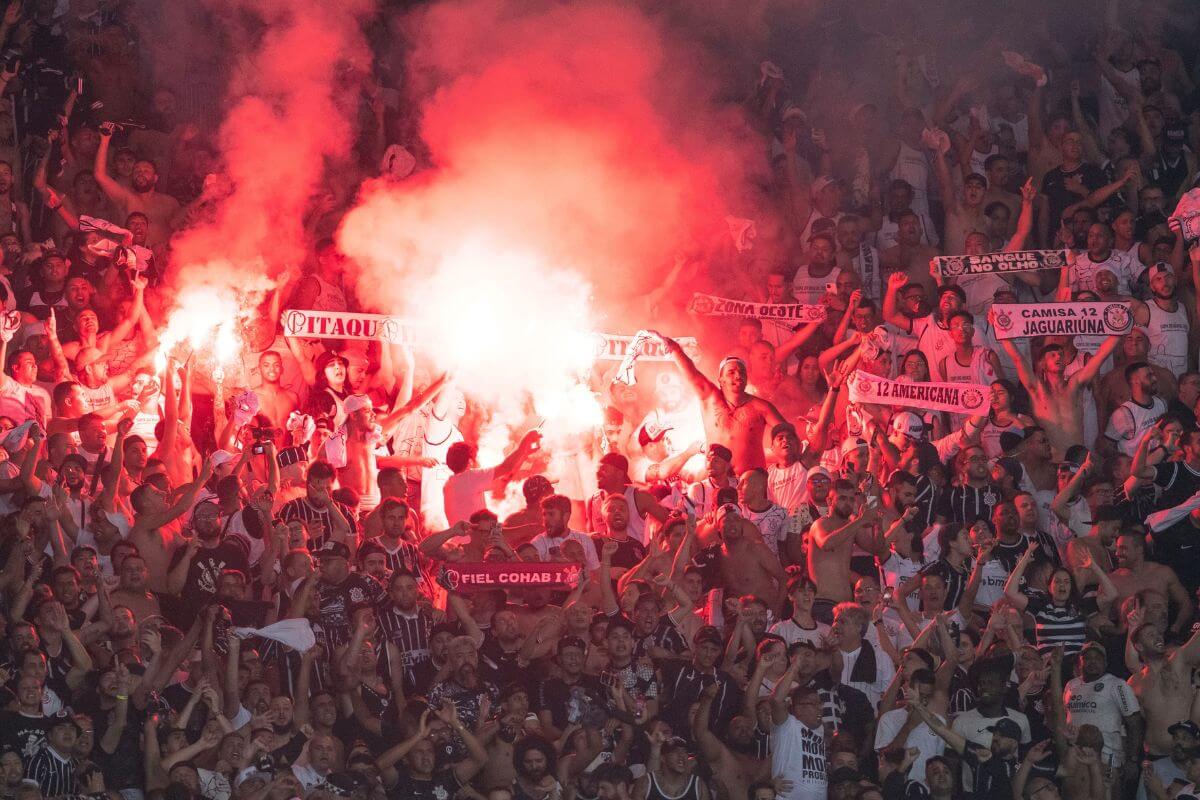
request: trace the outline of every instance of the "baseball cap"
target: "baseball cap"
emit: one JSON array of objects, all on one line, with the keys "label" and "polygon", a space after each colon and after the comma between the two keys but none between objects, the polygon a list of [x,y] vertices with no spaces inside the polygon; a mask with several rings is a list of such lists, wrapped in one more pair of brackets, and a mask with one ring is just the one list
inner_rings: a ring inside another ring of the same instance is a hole
[{"label": "baseball cap", "polygon": [[987,730],[994,734],[1020,741],[1022,734],[1021,729],[1017,722],[1009,718],[1005,717],[1000,719],[993,725],[988,727]]},{"label": "baseball cap", "polygon": [[575,636],[564,636],[557,642],[557,652],[561,654],[564,649],[572,647],[587,651],[587,644],[582,638]]},{"label": "baseball cap", "polygon": [[973,182],[986,189],[988,185],[988,182],[986,177],[980,173],[972,172],[963,179],[964,184]]},{"label": "baseball cap", "polygon": [[722,649],[725,645],[724,639],[716,627],[712,626],[704,626],[699,629],[694,637],[693,643],[697,646],[707,643],[714,644]]},{"label": "baseball cap", "polygon": [[1088,456],[1088,450],[1084,445],[1076,444],[1067,449],[1064,460],[1056,463],[1059,466],[1065,466],[1069,467],[1072,474],[1077,472]]},{"label": "baseball cap", "polygon": [[210,457],[210,461],[214,469],[218,468],[238,458],[235,454],[227,450],[222,449],[213,452]]},{"label": "baseball cap", "polygon": [[920,440],[924,438],[925,432],[925,423],[917,414],[907,411],[901,411],[894,415],[891,422],[891,428],[892,432],[901,434],[913,440]]},{"label": "baseball cap", "polygon": [[1117,506],[1110,504],[1105,504],[1097,508],[1092,521],[1093,524],[1112,522],[1121,522],[1126,521],[1126,516]]},{"label": "baseball cap", "polygon": [[327,541],[320,549],[318,553],[320,558],[340,558],[349,559],[350,553],[348,546],[344,543],[333,541]]},{"label": "baseball cap", "polygon": [[1169,263],[1165,261],[1158,261],[1149,268],[1148,273],[1149,281],[1161,275],[1173,275],[1174,271]]},{"label": "baseball cap", "polygon": [[859,438],[849,438],[843,442],[841,449],[841,455],[844,456],[854,451],[861,449],[869,449],[868,443],[864,440]]},{"label": "baseball cap", "polygon": [[361,561],[368,556],[375,554],[382,554],[386,555],[384,548],[374,540],[367,540],[360,545],[357,552],[357,558]]},{"label": "baseball cap", "polygon": [[628,460],[625,456],[618,453],[607,453],[599,459],[599,464],[610,466],[619,470],[623,473],[627,473],[629,468],[629,464]]},{"label": "baseball cap", "polygon": [[740,516],[740,512],[737,506],[732,503],[725,503],[716,510],[724,515],[729,515]]},{"label": "baseball cap", "polygon": [[781,116],[781,121],[786,122],[796,119],[807,125],[810,121],[804,111],[798,107],[793,105],[785,109]]},{"label": "baseball cap", "polygon": [[1023,443],[1024,439],[1021,434],[1011,431],[1003,431],[998,438],[998,442],[1004,455],[1011,455]]},{"label": "baseball cap", "polygon": [[640,446],[644,447],[649,444],[660,441],[664,438],[666,433],[673,429],[668,426],[661,426],[649,420],[641,426],[638,431],[637,438]]},{"label": "baseball cap", "polygon": [[1090,650],[1097,650],[1105,658],[1107,658],[1107,650],[1102,644],[1096,641],[1086,641],[1079,650],[1080,656]]},{"label": "baseball cap", "polygon": [[74,463],[80,468],[86,471],[89,467],[87,460],[81,455],[77,453],[68,453],[63,459],[60,465],[60,469],[70,463]]},{"label": "baseball cap", "polygon": [[1183,720],[1168,727],[1168,733],[1172,735],[1178,731],[1183,731],[1195,738],[1200,739],[1200,726],[1190,720]]},{"label": "baseball cap", "polygon": [[819,176],[811,183],[811,196],[815,198],[826,188],[832,185],[840,185],[841,182],[829,176]]},{"label": "baseball cap", "polygon": [[1171,126],[1164,129],[1164,137],[1167,141],[1181,143],[1186,141],[1186,128],[1179,126]]},{"label": "baseball cap", "polygon": [[816,466],[809,470],[806,476],[805,481],[807,482],[812,480],[816,477],[823,476],[828,480],[832,481],[833,477],[829,470],[824,467]]},{"label": "baseball cap", "polygon": [[366,394],[352,394],[343,401],[343,408],[346,414],[351,414],[362,409],[372,407],[371,399]]}]

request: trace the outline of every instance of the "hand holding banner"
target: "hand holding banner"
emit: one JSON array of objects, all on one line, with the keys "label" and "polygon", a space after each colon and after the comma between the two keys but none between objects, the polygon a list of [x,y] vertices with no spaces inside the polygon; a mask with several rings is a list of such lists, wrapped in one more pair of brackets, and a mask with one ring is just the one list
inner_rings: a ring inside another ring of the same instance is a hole
[{"label": "hand holding banner", "polygon": [[848,381],[850,402],[908,407],[974,416],[986,414],[989,408],[990,387],[984,384],[929,382],[905,382],[888,379],[858,370]]},{"label": "hand holding banner", "polygon": [[1048,269],[1060,269],[1066,261],[1066,252],[1061,250],[1030,250],[1024,251],[1002,252],[973,255],[941,256],[933,259],[940,276],[946,278],[984,274],[1018,272]]},{"label": "hand holding banner", "polygon": [[993,308],[994,332],[998,340],[1051,335],[1125,335],[1132,329],[1133,321],[1129,302],[1080,302],[1067,303],[995,304]]},{"label": "hand holding banner", "polygon": [[695,293],[689,305],[689,312],[709,316],[728,316],[747,317],[778,322],[808,323],[825,320],[827,313],[827,307],[821,304],[773,304],[729,299],[701,293]]},{"label": "hand holding banner", "polygon": [[418,338],[415,325],[401,318],[388,315],[292,309],[284,312],[281,319],[285,336],[295,338],[377,340],[413,347]]},{"label": "hand holding banner", "polygon": [[544,562],[540,563],[520,562],[448,562],[443,567],[437,581],[450,591],[463,591],[473,589],[533,587],[546,588],[575,588],[582,575],[582,565],[575,563]]}]

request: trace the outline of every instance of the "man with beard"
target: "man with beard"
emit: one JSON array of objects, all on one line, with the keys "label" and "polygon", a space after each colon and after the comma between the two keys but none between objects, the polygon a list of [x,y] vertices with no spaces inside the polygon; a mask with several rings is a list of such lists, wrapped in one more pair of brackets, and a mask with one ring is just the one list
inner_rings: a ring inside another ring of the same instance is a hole
[{"label": "man with beard", "polygon": [[611,576],[615,579],[636,566],[646,557],[646,547],[629,535],[628,526],[630,515],[627,501],[623,495],[609,495],[604,503],[605,519],[607,534],[603,536],[597,535],[592,536],[594,547],[603,552],[609,542],[613,547],[611,557]]},{"label": "man with beard", "polygon": [[[1036,372],[1010,339],[1001,340],[1001,345],[1016,367],[1019,378],[1031,397],[1033,416],[1045,432],[1054,452],[1061,454],[1073,445],[1084,444],[1083,415],[1080,411],[1083,393],[1094,381],[1104,363],[1120,343],[1122,337],[1114,335],[1106,338],[1092,358],[1083,368],[1068,376],[1063,349],[1059,346],[1052,346],[1045,349],[1042,356],[1042,369]],[[989,322],[995,326],[994,311],[989,310]]]},{"label": "man with beard", "polygon": [[605,691],[595,676],[584,673],[587,651],[587,645],[584,639],[573,636],[565,636],[558,641],[555,663],[558,668],[558,675],[540,682],[535,696],[538,715],[543,731],[556,740],[572,724],[586,725],[595,719],[594,712],[602,708],[605,702]]},{"label": "man with beard", "polygon": [[[196,480],[184,487],[175,503],[168,506],[169,492],[150,480],[136,487],[129,495],[130,504],[135,512],[134,522],[126,539],[136,545],[151,575],[150,589],[161,592],[166,589],[170,564],[178,537],[178,521],[192,506],[200,490],[212,475],[213,467],[211,457],[206,460]],[[130,458],[138,471],[145,467],[144,444],[137,437],[129,437],[122,442],[118,439],[113,450],[120,450],[126,460]],[[121,475],[122,456],[114,458],[110,474]],[[199,544],[193,539],[182,543],[183,547],[195,548]]]},{"label": "man with beard", "polygon": [[1130,388],[1130,399],[1116,408],[1108,420],[1103,436],[1097,443],[1097,448],[1109,456],[1117,451],[1132,457],[1144,435],[1162,419],[1167,409],[1166,401],[1158,393],[1158,376],[1146,361],[1128,363],[1123,370]]},{"label": "man with beard", "polygon": [[333,501],[330,494],[333,488],[335,472],[331,465],[323,461],[317,461],[310,465],[306,476],[305,495],[289,501],[278,510],[278,519],[286,523],[298,519],[309,524],[318,523],[322,533],[309,543],[310,550],[320,550],[326,542],[332,540],[343,544],[352,551],[355,542],[356,527],[350,510],[342,504]]},{"label": "man with beard", "polygon": [[468,727],[473,728],[479,719],[484,698],[493,704],[497,700],[498,692],[495,686],[483,680],[479,672],[479,657],[474,641],[468,636],[460,636],[451,641],[447,649],[447,662],[445,672],[449,677],[433,686],[428,695],[429,708],[436,710],[448,703],[456,708],[458,718]]},{"label": "man with beard", "polygon": [[779,613],[788,579],[780,561],[762,542],[747,539],[746,528],[750,526],[733,503],[727,503],[716,509],[714,529],[720,541],[696,554],[694,561],[703,571],[705,587],[722,587],[726,598],[732,598],[750,595],[761,599],[773,613]]},{"label": "man with beard", "polygon": [[1148,360],[1176,375],[1182,375],[1187,369],[1190,331],[1192,322],[1193,310],[1190,304],[1181,303],[1177,297],[1178,280],[1173,267],[1165,261],[1160,261],[1151,266],[1148,271],[1151,296],[1148,301],[1139,311],[1144,310],[1148,319],[1137,319],[1137,324],[1145,326],[1150,346]]},{"label": "man with beard", "polygon": [[359,573],[351,573],[349,564],[350,554],[349,549],[343,542],[329,541],[319,552],[319,569],[307,579],[303,591],[309,597],[315,592],[318,607],[319,623],[324,636],[324,642],[329,649],[349,643],[354,617],[360,610],[374,608],[383,601],[385,595],[383,587],[374,579]]},{"label": "man with beard", "polygon": [[1089,641],[1079,652],[1079,675],[1068,682],[1062,694],[1067,724],[1078,728],[1085,724],[1093,725],[1101,732],[1103,739],[1102,763],[1112,765],[1115,771],[1124,771],[1127,777],[1136,772],[1142,752],[1144,722],[1138,702],[1130,686],[1116,677],[1106,672],[1107,654],[1103,646]]},{"label": "man with beard", "polygon": [[811,685],[793,688],[804,661],[798,652],[770,695],[772,748],[771,771],[773,775],[791,784],[789,791],[777,795],[788,800],[822,800],[826,799],[827,777],[825,743],[825,732],[822,717],[822,702],[819,690]]},{"label": "man with beard", "polygon": [[872,547],[873,524],[879,519],[879,511],[866,507],[855,513],[853,506],[856,490],[849,481],[840,478],[834,485],[834,499],[828,515],[816,521],[810,530],[807,571],[817,584],[817,598],[814,602],[813,615],[818,622],[829,624],[833,623],[833,610],[835,605],[852,599],[852,581],[850,573],[851,557],[856,540],[865,550]]},{"label": "man with beard", "polygon": [[689,756],[686,742],[678,736],[668,738],[663,730],[659,729],[650,735],[650,759],[658,755],[658,769],[649,769],[638,781],[635,788],[635,796],[644,797],[648,800],[710,800],[708,785],[695,773],[695,763]]},{"label": "man with beard", "polygon": [[827,294],[827,286],[835,283],[840,271],[837,264],[836,251],[833,235],[827,232],[820,232],[810,235],[808,243],[809,260],[807,264],[801,265],[794,276],[792,284],[792,293],[798,303],[816,304]]},{"label": "man with beard", "polygon": [[787,552],[798,552],[801,548],[798,540],[790,542],[786,541],[789,535],[788,526],[789,517],[786,509],[770,500],[767,493],[768,474],[766,469],[759,468],[745,471],[739,478],[739,509],[743,517],[750,521],[759,531],[764,542],[776,558]]},{"label": "man with beard", "polygon": [[674,660],[664,661],[660,670],[664,692],[662,719],[668,723],[678,736],[687,736],[691,709],[708,686],[716,685],[719,690],[713,702],[711,723],[715,730],[723,730],[726,722],[734,710],[741,707],[741,695],[730,676],[718,667],[725,650],[725,641],[718,629],[705,625],[696,632],[692,644],[692,658],[690,662]]},{"label": "man with beard", "polygon": [[771,778],[769,761],[755,756],[754,740],[755,718],[744,714],[733,717],[729,722],[724,736],[719,738],[711,730],[712,706],[722,688],[716,681],[704,686],[691,725],[691,732],[701,754],[712,772],[713,781],[724,797],[731,798],[748,797],[747,790],[752,784]]},{"label": "man with beard", "polygon": [[374,540],[385,556],[387,571],[392,574],[403,573],[418,579],[425,577],[420,561],[420,554],[416,546],[407,540],[410,508],[404,500],[389,497],[381,502],[378,508],[378,515],[382,523],[382,529],[378,538]]},{"label": "man with beard", "polygon": [[[635,486],[629,476],[629,462],[626,456],[616,453],[608,453],[600,458],[596,473],[598,490],[590,499],[586,508],[587,526],[591,531],[602,535],[606,533],[604,507],[605,499],[612,494],[623,495],[627,502],[629,511],[628,529],[631,537],[643,545],[649,544],[645,528],[647,516],[652,516],[661,523],[666,521],[668,513],[652,494]],[[546,534],[535,537],[534,542]]]},{"label": "man with beard", "polygon": [[[895,327],[908,336],[916,339],[917,348],[924,354],[932,376],[937,373],[938,366],[945,357],[953,354],[957,346],[950,329],[950,321],[966,304],[966,295],[963,289],[954,285],[943,286],[937,289],[937,308],[926,316],[915,315],[920,312],[909,303],[902,309],[899,302],[899,294],[907,285],[906,276],[894,272],[889,278],[882,313],[885,322]],[[985,347],[983,336],[978,329],[972,328],[969,332],[969,339],[974,346]]]},{"label": "man with beard", "polygon": [[[1164,786],[1169,786],[1175,780],[1185,784],[1189,782],[1186,777],[1188,762],[1200,746],[1200,726],[1188,719],[1184,719],[1168,727],[1168,733],[1171,737],[1171,745],[1169,757],[1150,760],[1150,772]],[[0,767],[7,766],[0,758]]]},{"label": "man with beard", "polygon": [[438,706],[434,712],[466,745],[468,757],[453,764],[439,766],[429,724],[430,710],[424,712],[413,735],[381,754],[375,761],[389,796],[409,800],[445,800],[454,796],[472,780],[489,758],[487,750],[458,716],[453,703]]},{"label": "man with beard", "polygon": [[716,509],[716,497],[722,489],[737,487],[737,480],[732,467],[732,454],[728,448],[719,444],[710,444],[705,452],[706,477],[688,486],[687,495],[692,504],[697,517],[706,517]]},{"label": "man with beard", "polygon": [[1124,600],[1150,588],[1166,594],[1176,609],[1175,620],[1168,632],[1173,636],[1180,636],[1189,629],[1193,618],[1193,608],[1187,591],[1172,568],[1166,564],[1146,560],[1146,540],[1142,534],[1130,531],[1122,534],[1116,540],[1115,554],[1118,567],[1109,576],[1118,593],[1118,597],[1112,604],[1117,608]]},{"label": "man with beard", "polygon": [[772,427],[772,453],[773,463],[767,468],[768,482],[768,498],[790,512],[794,512],[803,503],[809,466],[815,466],[816,459],[810,450],[802,451],[797,431],[793,425],[787,422]]},{"label": "man with beard", "polygon": [[1069,271],[1071,292],[1090,291],[1097,291],[1097,274],[1104,269],[1117,277],[1116,291],[1120,294],[1129,295],[1138,275],[1128,254],[1114,249],[1115,236],[1110,226],[1104,223],[1097,222],[1090,225],[1087,231],[1086,250],[1075,256],[1074,262]]},{"label": "man with beard", "polygon": [[219,579],[225,570],[234,569],[245,575],[249,575],[248,550],[245,540],[237,536],[224,536],[220,509],[214,501],[203,501],[194,508],[191,520],[195,540],[180,544],[173,554],[169,569],[167,591],[172,595],[180,596],[192,608],[200,608],[216,596]]},{"label": "man with beard", "polygon": [[527,736],[513,747],[512,763],[516,773],[512,786],[512,796],[521,800],[548,800],[561,794],[563,788],[557,780],[557,755],[553,745],[539,736]]},{"label": "man with beard", "polygon": [[1130,631],[1129,638],[1143,666],[1128,679],[1145,720],[1145,752],[1153,759],[1170,753],[1172,742],[1169,727],[1177,721],[1180,709],[1189,708],[1192,701],[1191,673],[1200,663],[1200,633],[1194,633],[1185,644],[1168,653],[1165,645],[1163,629],[1156,625],[1144,623]]},{"label": "man with beard", "polygon": [[928,265],[932,259],[941,254],[937,249],[922,242],[922,233],[923,227],[921,218],[917,213],[911,211],[900,214],[897,223],[897,243],[880,252],[880,260],[884,273],[888,275],[888,294],[892,294],[892,282],[898,282],[897,286],[914,283],[924,288],[927,294],[932,294],[936,289],[936,285],[928,270]]},{"label": "man with beard", "polygon": [[733,456],[732,463],[742,470],[765,467],[764,434],[768,424],[774,426],[785,421],[779,411],[769,402],[746,392],[747,367],[745,362],[737,358],[724,358],[718,368],[719,386],[707,378],[686,354],[678,342],[651,331],[662,343],[701,399],[704,414],[706,439],[710,444],[715,442],[728,446]]},{"label": "man with beard", "polygon": [[585,534],[568,528],[571,511],[571,501],[564,496],[555,494],[543,499],[541,503],[544,531],[532,540],[530,544],[535,548],[543,561],[559,560],[567,541],[577,542],[583,548],[584,558],[584,568],[589,572],[598,569],[600,564],[593,541]]},{"label": "man with beard", "polygon": [[283,370],[282,356],[273,350],[266,350],[259,355],[258,364],[261,384],[253,389],[259,400],[259,412],[267,417],[274,427],[281,430],[285,429],[290,414],[299,407],[299,400],[295,393],[281,385]]},{"label": "man with beard", "polygon": [[179,201],[169,195],[157,192],[158,174],[155,163],[145,159],[135,162],[130,188],[125,188],[109,176],[107,166],[109,148],[115,128],[111,123],[104,123],[100,129],[100,142],[94,161],[94,175],[100,187],[119,209],[121,218],[127,217],[130,213],[139,212],[145,214],[150,223],[146,242],[151,248],[166,244],[173,229],[175,220],[181,209]]},{"label": "man with beard", "polygon": [[392,668],[402,668],[406,691],[417,688],[416,669],[430,661],[430,639],[434,624],[431,614],[417,603],[421,596],[415,576],[402,571],[396,571],[391,575],[387,600],[374,608],[378,628],[387,641],[395,644],[403,659],[403,665],[389,665],[389,675]]}]

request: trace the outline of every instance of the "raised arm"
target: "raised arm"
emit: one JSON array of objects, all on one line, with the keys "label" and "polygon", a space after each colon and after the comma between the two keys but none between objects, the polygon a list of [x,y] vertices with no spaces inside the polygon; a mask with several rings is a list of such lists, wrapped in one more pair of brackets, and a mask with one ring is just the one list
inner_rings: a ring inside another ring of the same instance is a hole
[{"label": "raised arm", "polygon": [[1091,383],[1098,374],[1103,364],[1107,359],[1117,348],[1120,344],[1122,337],[1118,335],[1110,335],[1101,345],[1087,364],[1070,378],[1070,386],[1075,387],[1084,387]]},{"label": "raised arm", "polygon": [[1019,559],[1004,586],[1004,594],[1007,600],[1019,611],[1023,612],[1028,604],[1028,598],[1020,589],[1020,583],[1027,568],[1036,553],[1038,546],[1037,541],[1031,541],[1028,547]]},{"label": "raised arm", "polygon": [[676,340],[664,336],[656,331],[649,331],[649,333],[659,339],[694,390],[703,400],[720,394],[717,386],[702,373]]},{"label": "raised arm", "polygon": [[131,193],[110,177],[107,171],[108,154],[112,136],[115,130],[112,123],[103,123],[100,127],[100,142],[95,156],[93,168],[94,176],[99,186],[110,199],[127,207],[135,199]]}]

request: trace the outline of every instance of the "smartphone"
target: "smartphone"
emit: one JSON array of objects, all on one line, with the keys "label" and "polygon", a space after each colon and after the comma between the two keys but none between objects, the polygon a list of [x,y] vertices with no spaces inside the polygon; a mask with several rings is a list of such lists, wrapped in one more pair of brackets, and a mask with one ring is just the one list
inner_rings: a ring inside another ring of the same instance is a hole
[{"label": "smartphone", "polygon": [[894,587],[889,585],[884,588],[882,594],[883,603],[891,605],[894,597]]}]

